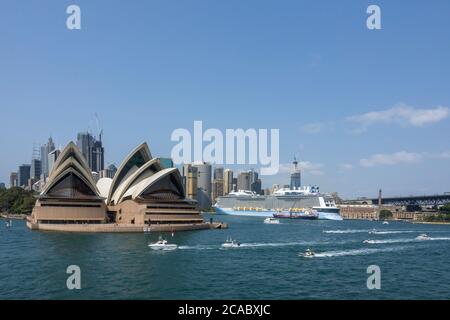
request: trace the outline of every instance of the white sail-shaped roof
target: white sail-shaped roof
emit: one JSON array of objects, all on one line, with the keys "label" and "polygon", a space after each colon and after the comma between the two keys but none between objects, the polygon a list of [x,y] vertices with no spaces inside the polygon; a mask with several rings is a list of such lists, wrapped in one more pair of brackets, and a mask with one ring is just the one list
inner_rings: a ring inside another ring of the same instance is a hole
[{"label": "white sail-shaped roof", "polygon": [[116,191],[120,186],[123,183],[130,177],[139,170],[139,168],[146,164],[146,163],[152,159],[151,153],[147,143],[142,143],[129,154],[122,163],[118,169],[113,179],[109,192],[107,202],[109,204],[111,204],[113,200],[113,196]]},{"label": "white sail-shaped roof", "polygon": [[111,199],[111,203],[118,204],[121,202],[126,191],[132,186],[137,184],[143,180],[162,170],[162,167],[158,158],[150,160],[141,167],[126,178],[119,186],[114,193]]},{"label": "white sail-shaped roof", "polygon": [[62,152],[55,163],[55,164],[48,180],[41,194],[43,196],[56,195],[62,197],[83,197],[87,196],[98,197],[99,193],[90,171],[83,156],[76,145],[71,141]]},{"label": "white sail-shaped roof", "polygon": [[164,169],[144,179],[140,183],[136,184],[129,188],[122,198],[130,198],[134,200],[138,198],[144,198],[148,195],[152,188],[159,184],[161,186],[157,188],[159,192],[164,193],[164,192],[176,194],[180,198],[185,198],[185,193],[180,174],[177,168],[167,168],[169,169]]}]

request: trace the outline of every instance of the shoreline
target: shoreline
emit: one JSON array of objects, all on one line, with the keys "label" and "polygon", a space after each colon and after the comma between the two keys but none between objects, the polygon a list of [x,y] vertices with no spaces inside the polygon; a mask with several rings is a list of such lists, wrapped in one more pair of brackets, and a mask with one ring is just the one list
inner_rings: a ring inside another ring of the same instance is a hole
[{"label": "shoreline", "polygon": [[19,220],[26,220],[28,216],[27,214],[15,214],[1,213],[0,216],[0,218],[6,219]]}]

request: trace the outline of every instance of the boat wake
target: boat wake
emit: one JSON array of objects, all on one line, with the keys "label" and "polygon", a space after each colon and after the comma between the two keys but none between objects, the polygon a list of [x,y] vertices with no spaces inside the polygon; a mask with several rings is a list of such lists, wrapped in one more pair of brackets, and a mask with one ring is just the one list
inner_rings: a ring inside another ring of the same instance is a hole
[{"label": "boat wake", "polygon": [[386,239],[384,240],[367,240],[363,243],[372,244],[383,244],[400,243],[407,243],[417,241],[416,239]]},{"label": "boat wake", "polygon": [[376,234],[380,235],[389,234],[395,234],[412,233],[418,233],[421,231],[405,230],[394,230],[392,231],[370,231],[371,234]]},{"label": "boat wake", "polygon": [[330,234],[343,234],[360,233],[366,233],[370,231],[371,230],[355,229],[348,229],[346,230],[327,230],[323,231],[323,233]]},{"label": "boat wake", "polygon": [[426,241],[449,241],[450,239],[450,237],[437,237],[435,238],[431,237]]},{"label": "boat wake", "polygon": [[406,243],[428,241],[449,241],[450,237],[438,237],[434,238],[430,237],[426,239],[419,239],[415,238],[411,239],[395,239],[375,240],[368,240],[364,241],[364,243],[369,244],[383,244],[402,243]]},{"label": "boat wake", "polygon": [[[315,253],[314,257],[320,258],[331,257],[352,256],[361,255],[366,255],[385,252],[391,252],[398,251],[408,248],[406,247],[390,247],[392,248],[374,249],[354,249],[350,250],[332,251],[317,253]],[[302,252],[300,255],[303,256]]]},{"label": "boat wake", "polygon": [[[239,247],[240,248],[254,248],[275,247],[281,247],[296,246],[305,245],[303,246],[312,245],[316,245],[320,243],[318,242],[297,241],[295,242],[289,242],[267,243],[241,243]],[[192,246],[179,246],[178,249],[183,250],[206,250],[221,249],[223,248],[219,245],[196,245]]]},{"label": "boat wake", "polygon": [[183,250],[207,250],[218,249],[219,247],[220,246],[210,245],[196,245],[194,246],[179,246],[178,249]]},{"label": "boat wake", "polygon": [[317,242],[312,242],[300,241],[299,242],[295,242],[275,243],[242,243],[240,247],[244,248],[248,248],[267,247],[284,247],[289,246],[306,245],[310,245],[317,244]]}]

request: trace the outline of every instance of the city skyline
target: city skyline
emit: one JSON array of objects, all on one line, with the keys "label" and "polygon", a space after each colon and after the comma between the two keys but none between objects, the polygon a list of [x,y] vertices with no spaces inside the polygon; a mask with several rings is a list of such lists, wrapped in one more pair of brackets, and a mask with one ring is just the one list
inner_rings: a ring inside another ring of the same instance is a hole
[{"label": "city skyline", "polygon": [[[372,32],[365,27],[367,3],[348,3],[343,9],[339,3],[327,3],[327,11],[319,4],[286,1],[282,6],[269,1],[250,1],[244,4],[218,3],[208,6],[208,13],[203,9],[204,1],[189,4],[149,3],[126,6],[115,1],[106,8],[99,4],[80,1],[84,19],[81,31],[68,31],[65,27],[65,5],[51,5],[44,12],[38,4],[7,3],[0,15],[0,35],[4,40],[0,46],[1,88],[2,123],[0,129],[2,150],[9,155],[0,162],[0,182],[8,182],[10,173],[23,163],[30,165],[34,141],[45,142],[51,135],[58,146],[75,139],[77,132],[88,130],[88,120],[98,113],[105,133],[106,163],[118,162],[136,144],[148,140],[157,154],[168,157],[174,144],[170,139],[171,132],[178,128],[191,128],[195,120],[202,120],[209,128],[280,128],[280,153],[281,169],[278,175],[262,177],[264,188],[275,184],[288,184],[292,158],[296,156],[302,171],[302,183],[319,185],[324,192],[337,192],[347,198],[376,195],[380,187],[386,195],[433,194],[449,191],[450,172],[449,117],[450,94],[445,76],[450,70],[449,22],[445,13],[450,11],[450,3],[441,1],[431,4],[378,1],[383,13],[383,29]],[[111,23],[110,18],[124,16],[130,18]],[[32,29],[26,28],[24,20],[40,27]],[[223,166],[236,171],[238,166]]]}]

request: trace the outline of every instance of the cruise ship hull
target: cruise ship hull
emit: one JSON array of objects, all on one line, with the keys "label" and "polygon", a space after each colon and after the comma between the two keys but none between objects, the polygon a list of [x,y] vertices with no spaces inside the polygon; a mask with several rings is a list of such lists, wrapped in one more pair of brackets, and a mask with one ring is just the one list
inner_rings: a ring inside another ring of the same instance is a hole
[{"label": "cruise ship hull", "polygon": [[217,214],[223,214],[239,216],[272,217],[276,213],[280,211],[288,211],[294,209],[311,208],[318,212],[318,220],[342,220],[339,209],[335,206],[333,198],[325,194],[310,194],[308,195],[298,195],[274,196],[276,195],[262,196],[258,195],[252,196],[235,196],[229,195],[218,198],[215,206]]},{"label": "cruise ship hull", "polygon": [[237,216],[259,217],[265,217],[263,218],[272,217],[277,212],[273,211],[266,211],[246,210],[234,210],[231,208],[220,208],[216,207],[216,212],[217,214],[221,214]]}]

